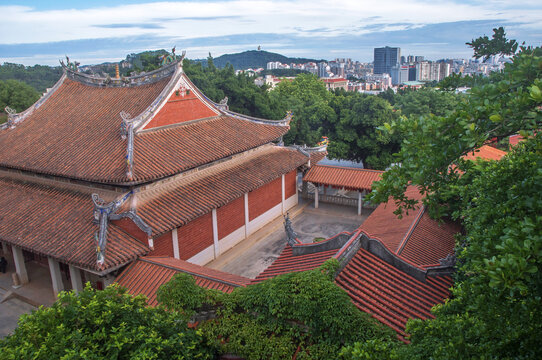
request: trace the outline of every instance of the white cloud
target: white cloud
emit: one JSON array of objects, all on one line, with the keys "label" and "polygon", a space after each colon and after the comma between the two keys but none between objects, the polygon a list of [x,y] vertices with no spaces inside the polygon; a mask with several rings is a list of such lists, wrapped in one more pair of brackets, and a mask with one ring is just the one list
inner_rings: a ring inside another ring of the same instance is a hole
[{"label": "white cloud", "polygon": [[[322,0],[272,1],[268,0],[250,1],[236,1],[172,2],[152,3],[81,9],[71,9],[39,11],[29,7],[17,6],[0,6],[0,11],[3,15],[0,25],[0,44],[42,43],[83,39],[94,39],[118,37],[149,36],[174,37],[187,39],[203,37],[261,33],[296,34],[303,36],[317,36],[329,37],[344,34],[366,34],[374,32],[401,30],[414,26],[444,22],[471,20],[498,19],[523,23],[522,28],[539,29],[542,18],[542,8],[536,1],[524,0],[514,1],[513,8],[508,1],[491,0],[469,4],[449,1],[395,0],[368,1],[364,0],[344,0],[336,4]],[[371,28],[366,25],[376,26]]]}]

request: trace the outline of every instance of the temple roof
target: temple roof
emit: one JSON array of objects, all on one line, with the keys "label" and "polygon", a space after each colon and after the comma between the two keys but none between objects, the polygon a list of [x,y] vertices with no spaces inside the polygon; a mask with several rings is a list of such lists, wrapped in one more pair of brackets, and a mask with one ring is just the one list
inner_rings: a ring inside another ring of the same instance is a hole
[{"label": "temple roof", "polygon": [[[189,80],[178,65],[170,64],[164,71],[140,76],[137,80],[117,79],[106,81],[68,70],[51,91],[25,112],[10,116],[10,125],[0,130],[0,167],[9,168],[99,183],[120,184],[135,184],[148,182],[173,175],[262,145],[278,139],[289,130],[288,121],[258,120],[227,111],[227,104],[215,104],[204,96]],[[133,141],[125,136],[127,126],[134,131]],[[127,158],[133,170],[127,171]]]},{"label": "temple roof", "polygon": [[[296,150],[272,145],[265,145],[257,149],[211,167],[189,174],[179,176],[136,193],[137,199],[137,214],[153,229],[153,235],[158,235],[188,223],[192,220],[230,202],[248,192],[260,187],[308,162],[308,157]],[[121,210],[126,210],[130,207],[127,202]]]},{"label": "temple roof", "polygon": [[176,273],[185,273],[193,276],[197,285],[205,288],[218,290],[227,293],[232,292],[234,288],[241,286],[245,286],[250,283],[250,279],[240,276],[189,263],[189,262],[169,257],[142,257],[128,266],[118,277],[116,281],[120,285],[128,289],[128,292],[133,295],[144,294],[148,299],[148,304],[152,306],[157,306],[156,293],[159,287],[169,281]]},{"label": "temple roof", "polygon": [[395,330],[398,334],[400,339],[404,340],[406,322],[411,318],[427,319],[435,317],[430,311],[432,307],[439,303],[443,303],[450,295],[449,290],[452,284],[451,276],[427,277],[426,282],[420,281],[380,259],[366,250],[361,248],[336,278],[336,283],[347,292],[356,306],[361,310],[370,314],[378,320]]},{"label": "temple roof", "polygon": [[485,160],[500,160],[506,153],[506,152],[488,145],[484,145],[479,148],[474,150],[463,156],[463,159],[468,160],[474,160],[478,158]]},{"label": "temple roof", "polygon": [[[2,173],[0,177],[0,240],[40,255],[52,257],[65,263],[96,272],[101,271],[96,262],[96,250],[95,233],[98,228],[93,222],[93,208],[90,191],[52,181],[34,182],[30,179],[15,179],[13,175],[7,175]],[[148,247],[135,239],[116,226],[109,225],[108,240],[104,268],[111,269],[125,264],[148,252]],[[115,194],[105,194],[104,198],[113,199]]]},{"label": "temple roof", "polygon": [[[400,219],[393,213],[397,208],[392,198],[386,203],[380,204],[371,214],[360,227],[370,238],[378,240],[393,254],[415,266],[423,268],[433,265],[439,265],[439,260],[443,259],[452,254],[455,246],[455,240],[454,235],[460,232],[460,226],[456,223],[449,221],[440,221],[431,219],[424,206],[420,205],[417,209],[407,211]],[[405,193],[410,198],[421,200],[421,195],[415,187],[409,187]]]},{"label": "temple roof", "polygon": [[370,191],[372,187],[373,182],[381,180],[381,177],[384,171],[365,169],[341,167],[340,166],[322,165],[313,165],[303,178],[303,181],[310,182],[321,185],[329,185],[340,188],[344,188],[352,190],[363,190]]},{"label": "temple roof", "polygon": [[311,270],[321,266],[324,262],[337,254],[340,249],[332,249],[310,254],[297,255],[293,255],[292,246],[287,244],[276,260],[256,277],[253,281],[253,283],[258,283],[282,274]]}]

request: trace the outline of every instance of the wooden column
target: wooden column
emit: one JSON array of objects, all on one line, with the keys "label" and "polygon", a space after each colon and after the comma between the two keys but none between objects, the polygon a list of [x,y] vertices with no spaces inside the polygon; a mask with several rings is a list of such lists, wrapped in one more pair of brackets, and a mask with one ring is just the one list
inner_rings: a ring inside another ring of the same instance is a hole
[{"label": "wooden column", "polygon": [[315,208],[318,208],[318,202],[319,190],[319,186],[317,185],[315,185]]},{"label": "wooden column", "polygon": [[282,174],[282,213],[284,216],[285,212],[285,176],[286,175]]},{"label": "wooden column", "polygon": [[248,193],[245,193],[244,196],[244,206],[245,224],[245,238],[247,238],[249,234],[249,221],[250,223],[249,216],[249,208]]},{"label": "wooden column", "polygon": [[179,245],[178,238],[178,233],[177,228],[174,228],[172,231],[172,242],[173,248],[174,258],[179,259],[180,259]]},{"label": "wooden column", "polygon": [[19,280],[23,285],[28,283],[29,281],[28,275],[25,263],[23,254],[22,249],[16,246],[12,246],[12,248],[13,258],[16,270]]},{"label": "wooden column", "polygon": [[61,271],[60,270],[59,263],[55,260],[49,257],[48,258],[49,268],[52,282],[53,290],[55,297],[62,291],[64,290],[64,285],[62,281]]},{"label": "wooden column", "polygon": [[220,254],[218,238],[217,214],[217,209],[215,208],[213,209],[212,210],[212,228],[213,232],[214,250],[214,257],[216,258]]},{"label": "wooden column", "polygon": [[69,265],[69,270],[72,288],[76,293],[82,292],[83,288],[82,279],[80,269],[75,267],[71,265]]},{"label": "wooden column", "polygon": [[362,194],[360,190],[358,190],[358,215],[361,215],[362,203]]}]

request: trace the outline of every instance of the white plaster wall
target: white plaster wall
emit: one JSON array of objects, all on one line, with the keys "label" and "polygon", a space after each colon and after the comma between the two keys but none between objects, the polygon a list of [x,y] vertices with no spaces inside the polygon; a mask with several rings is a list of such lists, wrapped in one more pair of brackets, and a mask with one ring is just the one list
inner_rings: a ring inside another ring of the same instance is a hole
[{"label": "white plaster wall", "polygon": [[291,197],[285,200],[285,210],[288,210],[293,207],[297,205],[298,203],[298,196],[296,195],[292,195]]},{"label": "white plaster wall", "polygon": [[223,253],[231,248],[241,241],[245,238],[245,227],[243,224],[243,226],[239,228],[230,234],[219,240],[219,245],[220,253]]},{"label": "white plaster wall", "polygon": [[249,235],[255,232],[261,228],[274,219],[282,214],[282,202],[281,202],[266,212],[254,219],[248,224],[248,233]]},{"label": "white plaster wall", "polygon": [[195,255],[186,261],[199,265],[204,265],[213,260],[214,258],[214,244]]}]

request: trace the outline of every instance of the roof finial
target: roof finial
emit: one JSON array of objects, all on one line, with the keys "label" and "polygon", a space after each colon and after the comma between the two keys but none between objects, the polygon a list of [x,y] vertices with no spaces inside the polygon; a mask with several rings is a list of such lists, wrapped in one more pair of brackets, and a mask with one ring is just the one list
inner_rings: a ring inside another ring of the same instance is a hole
[{"label": "roof finial", "polygon": [[288,211],[284,217],[284,225],[288,243],[291,246],[293,246],[300,243],[299,239],[298,241],[298,236],[294,230],[293,231],[292,223],[289,216],[289,212]]},{"label": "roof finial", "polygon": [[119,79],[120,77],[119,68],[119,64],[117,63],[115,67],[116,73],[116,78]]},{"label": "roof finial", "polygon": [[283,120],[287,122],[288,125],[290,123],[293,117],[293,111],[289,110],[286,113],[285,119]]}]

